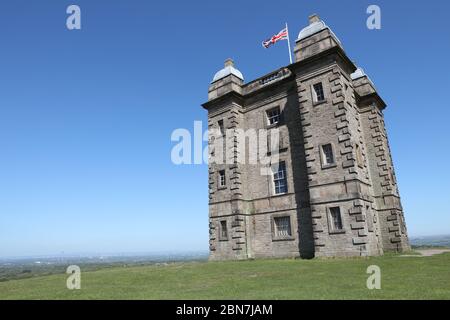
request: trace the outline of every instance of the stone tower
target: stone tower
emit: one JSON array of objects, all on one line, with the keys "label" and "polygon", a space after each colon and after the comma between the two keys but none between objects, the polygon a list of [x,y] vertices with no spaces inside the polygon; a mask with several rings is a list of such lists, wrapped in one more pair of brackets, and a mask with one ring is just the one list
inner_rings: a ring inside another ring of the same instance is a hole
[{"label": "stone tower", "polygon": [[[227,60],[223,69],[216,73],[208,91],[208,101],[202,105],[208,112],[208,128],[210,132],[209,143],[210,156],[224,155],[225,162],[211,161],[209,165],[209,203],[210,259],[243,259],[265,257],[364,256],[379,255],[386,251],[401,251],[409,249],[407,233],[384,123],[383,111],[386,106],[369,77],[348,58],[340,41],[332,31],[316,14],[309,18],[309,25],[300,31],[294,49],[295,63],[245,84],[242,73],[235,68],[233,61]],[[271,147],[274,129],[279,136],[276,154],[269,148],[261,148],[261,140],[252,140],[250,132],[262,132]],[[257,144],[258,159],[268,158],[269,161],[255,163],[245,158],[252,153],[252,145]]]}]

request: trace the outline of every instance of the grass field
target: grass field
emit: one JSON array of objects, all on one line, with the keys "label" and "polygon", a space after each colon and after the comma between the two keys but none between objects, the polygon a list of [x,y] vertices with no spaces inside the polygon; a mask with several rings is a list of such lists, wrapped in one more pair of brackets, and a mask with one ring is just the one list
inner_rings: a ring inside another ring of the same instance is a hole
[{"label": "grass field", "polygon": [[[257,260],[253,261],[176,263],[163,266],[118,267],[82,273],[81,290],[67,290],[66,285],[67,275],[63,274],[0,282],[0,299],[450,299],[450,252],[429,257],[402,257],[395,255],[389,255],[382,257],[346,259],[280,260]],[[381,269],[381,290],[368,290],[366,286],[367,275],[366,270],[369,265],[378,265]]]}]

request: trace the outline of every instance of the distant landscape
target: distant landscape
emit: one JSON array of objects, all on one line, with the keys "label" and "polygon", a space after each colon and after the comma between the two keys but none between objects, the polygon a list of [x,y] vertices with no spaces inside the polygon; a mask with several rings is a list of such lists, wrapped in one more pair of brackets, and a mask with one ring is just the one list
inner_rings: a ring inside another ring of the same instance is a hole
[{"label": "distant landscape", "polygon": [[413,248],[424,247],[450,247],[450,235],[442,235],[438,236],[433,236],[415,237],[411,237],[410,239],[410,243]]},{"label": "distant landscape", "polygon": [[208,252],[198,251],[198,252],[166,253],[145,253],[130,255],[123,254],[109,255],[99,255],[57,256],[46,256],[0,259],[0,282],[15,279],[20,279],[46,275],[65,273],[68,266],[73,265],[77,265],[84,271],[93,271],[106,268],[148,265],[162,265],[175,262],[192,261],[203,261],[207,260]]},{"label": "distant landscape", "polygon": [[[197,251],[193,252],[153,253],[129,254],[89,255],[67,256],[47,256],[8,258],[0,258],[0,282],[16,279],[22,279],[55,274],[61,274],[66,272],[66,268],[70,265],[77,265],[84,271],[93,271],[106,268],[123,267],[161,265],[166,265],[177,262],[185,262],[206,261],[208,257],[208,251]],[[409,239],[413,249],[440,247],[450,247],[450,235],[437,236],[413,237]]]},{"label": "distant landscape", "polygon": [[[450,299],[450,274],[448,270],[450,263],[450,252],[428,256],[413,253],[401,254],[388,254],[377,257],[338,258],[330,259],[280,259],[210,262],[203,261],[191,262],[156,263],[148,265],[128,266],[113,266],[94,271],[81,271],[81,288],[77,290],[69,290],[66,285],[68,274],[57,274],[0,282],[0,299],[37,299],[41,300],[66,299],[188,299],[202,300],[219,299],[262,299],[266,300],[287,299]],[[381,273],[381,290],[368,290],[367,283],[369,266],[379,266]]]}]

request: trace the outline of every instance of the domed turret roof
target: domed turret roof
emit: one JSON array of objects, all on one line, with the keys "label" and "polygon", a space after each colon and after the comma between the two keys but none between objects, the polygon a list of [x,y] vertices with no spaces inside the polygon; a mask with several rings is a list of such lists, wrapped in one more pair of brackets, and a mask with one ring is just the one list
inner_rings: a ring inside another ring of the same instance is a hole
[{"label": "domed turret roof", "polygon": [[310,20],[310,24],[306,27],[302,29],[299,33],[296,41],[299,41],[304,39],[308,37],[325,29],[329,29],[331,33],[337,41],[341,44],[340,40],[339,40],[330,28],[326,25],[324,21],[320,19],[318,15],[313,15],[309,18]]},{"label": "domed turret roof", "polygon": [[215,74],[213,78],[212,83],[221,79],[231,74],[235,75],[237,77],[242,80],[244,80],[244,78],[242,74],[239,70],[234,67],[234,63],[232,59],[226,59],[224,68],[219,71]]}]

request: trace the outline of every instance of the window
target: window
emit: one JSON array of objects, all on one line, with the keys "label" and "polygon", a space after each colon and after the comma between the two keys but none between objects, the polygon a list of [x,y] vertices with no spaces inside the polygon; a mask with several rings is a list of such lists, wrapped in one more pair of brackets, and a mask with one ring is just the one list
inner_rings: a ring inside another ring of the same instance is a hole
[{"label": "window", "polygon": [[291,230],[290,216],[285,216],[281,217],[275,217],[274,220],[274,229],[275,237],[281,237],[279,238],[285,237],[289,237],[292,235]]},{"label": "window", "polygon": [[392,168],[389,168],[389,175],[392,183],[395,184],[396,182],[394,173]]},{"label": "window", "polygon": [[405,234],[406,232],[406,225],[404,220],[404,216],[401,214],[399,215],[398,215],[400,222],[400,228],[401,234]]},{"label": "window", "polygon": [[333,153],[332,146],[331,144],[324,144],[326,145],[322,145],[321,150],[322,148],[322,159],[323,165],[330,165],[334,164],[334,157]]},{"label": "window", "polygon": [[322,83],[316,83],[318,84],[314,84],[313,87],[314,92],[315,102],[321,102],[325,100],[324,92],[323,88]]},{"label": "window", "polygon": [[224,221],[220,221],[220,239],[222,240],[226,240],[228,239],[227,222],[226,220],[222,220]]},{"label": "window", "polygon": [[226,185],[226,181],[225,170],[220,170],[219,173],[219,178],[218,176],[219,180],[218,178],[219,182],[218,180],[219,187],[225,187]]},{"label": "window", "polygon": [[366,216],[368,224],[368,230],[369,232],[373,232],[374,230],[374,221],[371,210],[369,206],[366,206]]},{"label": "window", "polygon": [[356,147],[356,159],[358,166],[363,167],[363,159],[361,151],[359,144],[356,144],[355,149]]},{"label": "window", "polygon": [[280,194],[287,193],[287,188],[286,169],[285,162],[280,162],[279,164],[275,165],[272,167],[273,175],[275,190],[275,194]]},{"label": "window", "polygon": [[218,126],[221,134],[223,136],[225,135],[224,122],[223,120],[219,120],[218,122]]},{"label": "window", "polygon": [[280,119],[280,108],[278,107],[271,109],[266,112],[267,116],[267,120],[269,125],[275,125],[279,123]]},{"label": "window", "polygon": [[332,207],[331,209],[330,207],[331,226],[333,231],[338,231],[343,229],[343,227],[340,209],[339,207]]}]

